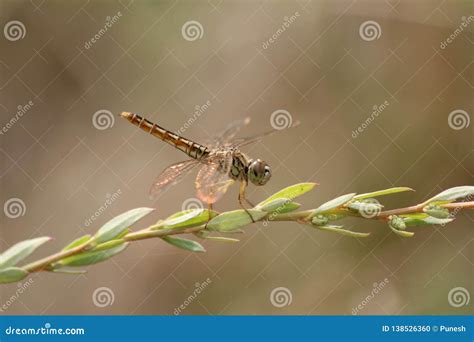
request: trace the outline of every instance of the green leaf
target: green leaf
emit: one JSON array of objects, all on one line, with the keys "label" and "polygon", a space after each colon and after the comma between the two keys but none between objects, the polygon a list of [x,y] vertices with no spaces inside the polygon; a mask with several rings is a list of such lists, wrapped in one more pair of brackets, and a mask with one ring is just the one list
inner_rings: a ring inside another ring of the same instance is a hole
[{"label": "green leaf", "polygon": [[125,243],[125,240],[121,239],[114,239],[116,240],[111,240],[104,243],[98,245],[94,247],[91,251],[101,251],[110,249]]},{"label": "green leaf", "polygon": [[409,214],[402,214],[398,216],[405,218],[410,218],[423,219],[428,217],[430,216],[424,213],[411,213]]},{"label": "green leaf", "polygon": [[219,214],[214,211],[210,211],[206,209],[190,209],[174,214],[163,221],[158,222],[158,224],[153,227],[153,230],[160,229],[165,229],[184,228],[198,226],[205,224],[209,221],[209,216],[211,219]]},{"label": "green leaf", "polygon": [[426,214],[418,214],[414,215],[406,215],[402,216],[404,221],[407,226],[413,226],[434,225],[444,225],[449,223],[453,221],[455,219],[451,218],[440,219],[438,218],[432,217]]},{"label": "green leaf", "polygon": [[69,244],[65,247],[64,246],[63,251],[69,250],[83,244],[84,243],[88,241],[91,237],[92,236],[88,234],[86,235],[85,235],[76,239]]},{"label": "green leaf", "polygon": [[293,211],[297,209],[301,206],[299,203],[291,202],[291,200],[286,198],[277,198],[261,206],[256,206],[255,209],[259,209],[269,213],[274,212],[278,214],[285,213]]},{"label": "green leaf", "polygon": [[300,208],[301,206],[301,204],[296,202],[290,202],[285,205],[284,205],[282,209],[277,211],[279,215],[280,214],[291,212]]},{"label": "green leaf", "polygon": [[217,216],[210,221],[207,225],[207,229],[212,231],[216,231],[225,232],[232,231],[249,224],[252,223],[252,219],[250,218],[248,213],[250,213],[255,221],[259,220],[267,215],[267,213],[260,210],[254,209],[244,210],[240,209],[223,213]]},{"label": "green leaf", "polygon": [[0,284],[17,282],[23,279],[28,275],[27,271],[21,268],[15,267],[7,267],[9,268],[1,269],[0,272]]},{"label": "green leaf", "polygon": [[[211,232],[207,230],[202,230],[194,233],[193,234],[199,238],[225,242],[240,242],[240,240],[232,238],[223,237],[219,236],[210,236]],[[235,230],[237,231],[227,232],[228,233],[236,233],[238,232],[243,233],[243,231],[239,230],[241,231]]]},{"label": "green leaf", "polygon": [[384,189],[386,190],[381,190],[373,192],[356,195],[354,198],[359,200],[362,199],[366,199],[375,197],[380,196],[402,192],[411,191],[415,191],[411,188],[407,187],[393,187],[395,188]]},{"label": "green leaf", "polygon": [[325,203],[318,207],[313,214],[314,215],[323,212],[331,210],[337,208],[350,201],[355,195],[355,193],[350,193],[352,194],[348,194],[340,196]]},{"label": "green leaf", "polygon": [[58,264],[66,266],[83,266],[97,263],[103,261],[116,255],[123,251],[127,247],[129,243],[123,243],[115,247],[105,250],[93,251],[95,250],[85,252],[83,253],[66,258],[60,261]]},{"label": "green leaf", "polygon": [[37,248],[43,244],[51,239],[50,237],[40,237],[32,239],[23,241],[16,244],[10,248],[0,255],[0,269],[15,265],[22,260],[30,255]]},{"label": "green leaf", "polygon": [[358,212],[363,216],[367,216],[374,217],[378,215],[381,211],[383,207],[377,200],[373,199],[374,200],[363,200],[361,201],[357,200],[352,202],[348,204],[347,208],[356,212]]},{"label": "green leaf", "polygon": [[395,233],[400,236],[405,237],[411,237],[415,234],[413,232],[409,232],[409,231],[395,229],[395,228],[389,225],[390,229]]},{"label": "green leaf", "polygon": [[440,219],[445,219],[450,217],[450,213],[448,209],[435,205],[429,205],[423,208],[423,212],[431,216],[432,217]]},{"label": "green leaf", "polygon": [[128,211],[116,217],[109,221],[100,228],[94,237],[96,242],[99,243],[105,242],[115,238],[121,234],[125,230],[148,214],[155,209],[152,208],[137,208]]},{"label": "green leaf", "polygon": [[370,233],[366,233],[358,232],[347,230],[342,228],[342,226],[331,225],[327,225],[325,226],[313,226],[313,227],[318,229],[332,232],[347,236],[359,238],[367,237],[371,234]]},{"label": "green leaf", "polygon": [[454,187],[446,190],[433,197],[427,201],[425,202],[428,203],[442,201],[454,201],[458,199],[466,197],[471,196],[474,194],[474,186],[461,186],[457,187]]},{"label": "green leaf", "polygon": [[197,242],[195,241],[181,238],[169,236],[166,236],[161,239],[176,247],[190,251],[197,252],[205,252],[205,250],[203,246]]},{"label": "green leaf", "polygon": [[238,239],[224,237],[214,236],[210,236],[205,238],[207,239],[220,242],[227,242],[231,243],[240,242],[240,240]]},{"label": "green leaf", "polygon": [[316,183],[300,183],[285,188],[276,193],[265,200],[259,203],[256,207],[260,208],[266,204],[276,199],[281,198],[289,199],[291,200],[313,189]]},{"label": "green leaf", "polygon": [[70,274],[75,275],[87,273],[87,271],[85,270],[79,270],[64,268],[60,267],[58,268],[54,268],[49,271],[56,273]]}]

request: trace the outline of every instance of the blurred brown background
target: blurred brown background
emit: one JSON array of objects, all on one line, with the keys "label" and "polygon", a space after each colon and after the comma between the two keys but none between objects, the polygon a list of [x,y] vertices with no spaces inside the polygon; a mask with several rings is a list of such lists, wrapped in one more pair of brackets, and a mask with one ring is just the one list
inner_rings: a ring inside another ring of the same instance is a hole
[{"label": "blurred brown background", "polygon": [[[256,202],[288,185],[311,180],[321,185],[299,201],[309,208],[347,192],[366,192],[394,186],[411,186],[418,191],[381,199],[387,207],[412,205],[449,187],[473,184],[472,124],[468,124],[473,112],[473,7],[471,1],[133,1],[0,1],[0,22],[3,34],[0,38],[0,124],[4,127],[16,114],[18,108],[32,101],[33,106],[0,136],[0,204],[16,197],[24,202],[23,216],[12,218],[1,212],[0,251],[23,239],[45,235],[55,238],[35,253],[35,258],[55,252],[74,238],[94,231],[112,217],[134,207],[152,206],[158,209],[142,226],[180,210],[186,200],[194,197],[192,176],[154,202],[148,199],[149,185],[166,165],[185,159],[184,155],[137,129],[116,115],[125,110],[140,113],[172,130],[177,130],[193,116],[196,106],[212,103],[183,134],[198,141],[205,140],[233,120],[249,115],[254,120],[243,136],[271,129],[271,113],[286,110],[293,121],[300,120],[302,127],[272,136],[245,151],[268,162],[273,168],[273,179],[263,188],[249,188],[249,198]],[[458,286],[473,294],[473,213],[463,212],[447,227],[419,227],[413,239],[401,239],[379,222],[348,220],[346,227],[373,233],[367,239],[353,239],[289,223],[249,226],[238,244],[204,242],[207,254],[192,254],[153,240],[133,243],[124,253],[107,262],[90,267],[86,275],[35,274],[28,289],[6,307],[5,314],[171,314],[193,293],[196,283],[212,282],[180,313],[184,314],[350,314],[373,290],[373,284],[389,281],[358,314],[472,314],[472,303],[458,308],[449,305],[447,292]],[[288,300],[283,308],[271,304],[271,292],[283,286]],[[221,210],[237,209],[237,193],[234,188],[217,207]],[[389,105],[354,139],[353,134],[385,100]],[[121,194],[90,226],[85,223],[116,192]],[[1,286],[0,305],[8,304],[18,285]],[[94,305],[94,292],[107,287],[104,297],[113,298],[104,304]],[[105,125],[97,129],[93,117],[98,111]],[[181,29],[191,20],[197,35]],[[14,20],[16,25],[17,35],[4,28]],[[453,33],[455,37],[443,47],[443,42]],[[447,120],[452,111],[459,121]]]}]

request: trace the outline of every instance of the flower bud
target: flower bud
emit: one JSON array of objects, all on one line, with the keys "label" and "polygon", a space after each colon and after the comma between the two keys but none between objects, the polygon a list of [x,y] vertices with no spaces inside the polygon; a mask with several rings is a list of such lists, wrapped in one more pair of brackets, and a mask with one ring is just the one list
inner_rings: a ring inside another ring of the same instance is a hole
[{"label": "flower bud", "polygon": [[390,217],[389,215],[389,222],[388,222],[390,227],[397,230],[404,230],[406,229],[406,225],[404,221],[401,217],[395,215],[391,215]]},{"label": "flower bud", "polygon": [[328,217],[327,217],[323,215],[316,215],[316,216],[312,218],[312,222],[314,225],[321,226],[326,225],[329,221]]}]

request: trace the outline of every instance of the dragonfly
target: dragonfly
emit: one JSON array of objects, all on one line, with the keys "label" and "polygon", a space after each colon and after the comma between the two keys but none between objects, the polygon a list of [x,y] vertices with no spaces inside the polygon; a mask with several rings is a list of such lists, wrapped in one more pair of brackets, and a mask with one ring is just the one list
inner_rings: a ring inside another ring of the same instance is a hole
[{"label": "dragonfly", "polygon": [[[241,152],[240,148],[259,141],[264,137],[280,131],[275,129],[255,136],[237,139],[235,137],[242,127],[249,124],[250,118],[246,118],[232,122],[223,132],[215,137],[213,142],[209,145],[200,144],[172,132],[135,113],[123,112],[121,116],[137,127],[169,144],[187,155],[190,159],[173,164],[162,171],[151,186],[150,195],[152,199],[156,198],[171,186],[177,184],[193,171],[198,170],[195,180],[196,194],[199,200],[207,204],[210,210],[214,204],[225,194],[230,186],[236,182],[240,183],[238,200],[242,208],[249,214],[250,218],[254,221],[252,217],[245,207],[244,202],[252,207],[252,203],[245,196],[246,189],[249,183],[259,186],[263,186],[270,180],[272,173],[270,166],[264,161],[260,159],[254,159]],[[297,122],[292,127],[298,126]]]}]

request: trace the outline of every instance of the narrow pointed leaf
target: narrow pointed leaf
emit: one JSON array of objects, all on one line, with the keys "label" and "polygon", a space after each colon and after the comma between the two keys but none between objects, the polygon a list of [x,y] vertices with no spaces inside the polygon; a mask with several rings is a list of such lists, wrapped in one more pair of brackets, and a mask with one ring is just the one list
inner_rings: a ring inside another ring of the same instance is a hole
[{"label": "narrow pointed leaf", "polygon": [[7,267],[9,268],[1,269],[0,272],[0,284],[17,282],[23,279],[28,275],[27,271],[21,268],[15,267]]},{"label": "narrow pointed leaf", "polygon": [[252,219],[250,218],[249,213],[253,218],[255,222],[259,220],[267,215],[267,213],[263,211],[255,209],[250,209],[246,211],[241,209],[223,213],[217,216],[210,221],[207,225],[207,229],[212,231],[216,231],[225,232],[232,231],[252,223]]},{"label": "narrow pointed leaf", "polygon": [[355,196],[355,192],[350,194],[342,195],[323,204],[315,210],[314,214],[313,215],[323,212],[331,210],[339,207],[353,199],[354,195]]},{"label": "narrow pointed leaf", "polygon": [[195,252],[205,252],[205,250],[203,246],[197,242],[195,241],[181,238],[169,236],[166,236],[161,239],[176,247],[190,251]]},{"label": "narrow pointed leaf", "polygon": [[360,194],[355,196],[354,199],[366,199],[391,194],[409,191],[414,191],[414,189],[407,187],[393,187],[395,188],[391,188],[368,193]]},{"label": "narrow pointed leaf", "polygon": [[324,226],[312,226],[318,229],[336,233],[343,235],[352,237],[361,238],[367,237],[371,234],[370,233],[366,233],[358,232],[347,230],[342,228],[342,226],[330,225],[328,225]]},{"label": "narrow pointed leaf", "polygon": [[240,242],[240,240],[232,238],[223,237],[217,236],[209,236],[204,238],[206,239],[221,242],[229,242],[231,243]]},{"label": "narrow pointed leaf", "polygon": [[274,212],[279,214],[293,211],[299,208],[300,204],[293,202],[292,203],[290,199],[284,198],[278,198],[264,204],[261,206],[256,206],[255,209],[259,209],[264,211],[267,212]]},{"label": "narrow pointed leaf", "polygon": [[106,250],[94,251],[90,251],[86,252],[66,258],[60,261],[59,264],[66,266],[83,266],[97,263],[103,261],[116,255],[123,251],[127,247],[129,243],[123,243],[123,244]]},{"label": "narrow pointed leaf", "polygon": [[277,214],[282,214],[294,211],[300,208],[301,206],[301,204],[296,202],[289,202],[281,208],[281,209],[277,211],[279,213]]},{"label": "narrow pointed leaf", "polygon": [[96,251],[101,251],[111,249],[124,243],[125,243],[125,240],[121,239],[114,239],[98,245],[94,247],[91,251],[98,252]]},{"label": "narrow pointed leaf", "polygon": [[127,229],[132,225],[154,210],[153,208],[137,208],[126,212],[116,217],[109,221],[100,228],[94,237],[96,242],[99,243],[105,242],[115,238],[123,233],[123,231]]},{"label": "narrow pointed leaf", "polygon": [[51,239],[50,237],[40,237],[20,242],[11,247],[2,254],[0,256],[0,269],[15,265],[22,260],[30,255],[37,248],[43,244]]},{"label": "narrow pointed leaf", "polygon": [[390,228],[393,232],[402,237],[410,237],[414,236],[414,233],[408,231],[395,229],[395,228],[389,225]]},{"label": "narrow pointed leaf", "polygon": [[84,243],[88,241],[91,237],[91,235],[87,234],[76,239],[69,244],[65,247],[64,246],[63,251],[69,250],[83,244]]},{"label": "narrow pointed leaf", "polygon": [[359,200],[351,202],[347,206],[347,208],[354,211],[359,213],[364,216],[364,215],[374,217],[378,215],[381,211],[383,207],[381,204],[376,202],[376,200],[370,201],[371,200],[366,200],[358,201]]},{"label": "narrow pointed leaf", "polygon": [[80,270],[65,268],[55,268],[50,270],[51,272],[58,273],[68,274],[75,275],[87,273],[87,271],[85,270]]},{"label": "narrow pointed leaf", "polygon": [[217,217],[218,213],[214,211],[210,211],[206,209],[192,209],[177,213],[158,223],[153,229],[166,229],[183,228],[199,226],[207,223],[210,218]]},{"label": "narrow pointed leaf", "polygon": [[474,195],[474,186],[461,186],[457,187],[454,187],[446,190],[433,197],[427,201],[426,202],[428,203],[442,201],[454,201],[458,199]]},{"label": "narrow pointed leaf", "polygon": [[266,204],[276,199],[280,198],[284,198],[292,200],[293,199],[304,194],[305,193],[313,189],[315,185],[318,185],[315,183],[300,183],[288,187],[283,189],[271,196],[265,200],[259,203],[256,207],[261,207]]},{"label": "narrow pointed leaf", "polygon": [[441,219],[429,216],[425,214],[423,215],[409,215],[403,216],[404,223],[408,226],[413,226],[434,225],[444,225],[449,223],[453,221],[455,219],[453,218],[449,218]]},{"label": "narrow pointed leaf", "polygon": [[432,217],[440,219],[445,219],[450,217],[450,213],[448,209],[437,206],[430,205],[424,208],[423,207],[423,212],[431,216]]},{"label": "narrow pointed leaf", "polygon": [[195,232],[194,235],[202,239],[207,239],[216,241],[229,242],[239,242],[240,240],[232,238],[223,237],[219,236],[210,236],[211,232],[206,230],[200,230],[202,231]]}]

